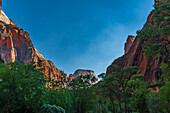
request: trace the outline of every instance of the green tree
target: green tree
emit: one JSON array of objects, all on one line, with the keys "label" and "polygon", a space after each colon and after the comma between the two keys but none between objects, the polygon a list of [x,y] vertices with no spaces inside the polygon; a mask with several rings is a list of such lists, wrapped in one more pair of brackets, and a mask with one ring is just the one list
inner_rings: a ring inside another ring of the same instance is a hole
[{"label": "green tree", "polygon": [[[138,71],[139,69],[138,67],[134,66],[130,67],[126,67],[121,70],[121,72],[118,71],[118,67],[115,65],[111,65],[110,68],[113,68],[111,69],[115,70],[111,75],[107,75],[104,79],[103,83],[102,81],[103,93],[104,91],[106,95],[107,95],[111,102],[113,107],[112,106],[113,110],[112,111],[113,113],[117,111],[116,110],[114,107],[115,102],[113,101],[117,101],[118,103],[119,108],[119,112],[121,113],[123,112],[123,108],[124,108],[124,112],[126,113],[128,112],[127,99],[126,91],[126,87],[128,87],[128,82],[132,76],[134,72]],[[124,107],[122,107],[122,106],[122,101],[124,105]]]},{"label": "green tree", "polygon": [[48,111],[50,109],[55,109],[56,111],[56,107],[59,106],[63,108],[67,113],[74,113],[74,109],[72,109],[73,100],[72,97],[72,93],[71,91],[66,89],[65,86],[67,83],[65,76],[65,73],[62,71],[60,71],[61,73],[59,77],[60,79],[59,78],[56,82],[54,79],[48,78],[46,82],[45,95],[44,94],[42,98],[44,102],[44,106],[45,105],[43,108]]},{"label": "green tree", "polygon": [[45,110],[46,108],[47,110],[48,106],[52,106],[53,105],[54,108],[57,108],[55,107],[54,106],[59,106],[63,108],[67,113],[74,113],[72,108],[72,104],[73,104],[71,91],[64,89],[65,88],[60,89],[56,89],[48,88],[50,89],[46,89],[45,94],[43,97],[44,103],[44,105],[47,105],[46,107],[44,106]]},{"label": "green tree", "polygon": [[153,90],[154,91],[150,91],[147,95],[146,98],[147,102],[147,106],[149,110],[150,113],[159,113],[160,109],[159,111],[159,97],[158,92],[157,92]]},{"label": "green tree", "polygon": [[159,103],[161,111],[165,113],[169,113],[170,111],[170,75],[169,77],[170,73],[170,68],[168,64],[162,63],[161,66],[161,68],[163,72],[162,77],[163,81],[162,82],[162,86],[159,91]]},{"label": "green tree", "polygon": [[[168,23],[169,23],[170,19],[169,12],[170,14],[170,7],[169,9],[170,4],[169,0],[165,0],[161,1],[160,0],[156,0],[156,4],[154,5],[153,16],[154,23],[146,23],[144,27],[141,31],[137,31],[137,32],[139,39],[143,39],[144,42],[143,47],[144,51],[144,55],[148,57],[152,56],[152,57],[156,58],[164,56],[168,56],[167,54],[170,48],[167,46],[169,42],[168,37],[169,35],[170,37],[170,27]],[[165,58],[163,58],[163,61],[167,59]]]},{"label": "green tree", "polygon": [[127,92],[131,94],[130,101],[130,107],[133,111],[143,113],[149,113],[149,110],[147,106],[147,98],[146,98],[148,93],[149,93],[150,90],[148,88],[148,83],[144,81],[144,76],[142,75],[133,75],[129,81],[128,82],[129,87],[126,88]]},{"label": "green tree", "polygon": [[44,104],[41,108],[41,109],[40,113],[65,113],[65,110],[61,107],[54,105]]},{"label": "green tree", "polygon": [[90,78],[90,76],[80,76],[75,79],[70,82],[69,86],[72,92],[73,96],[72,99],[73,97],[73,109],[74,109],[76,113],[85,113],[89,111],[93,111],[95,104],[96,101],[94,100],[96,99],[94,89],[91,85],[92,83],[90,82],[92,82]]},{"label": "green tree", "polygon": [[6,112],[11,113],[15,112],[20,113],[28,113],[37,112],[41,106],[42,104],[42,100],[41,98],[44,93],[45,83],[41,70],[36,69],[35,67],[36,66],[31,63],[26,65],[26,64],[19,62],[21,63],[19,63],[13,62],[15,63],[2,64],[1,62],[0,67],[0,112]]}]

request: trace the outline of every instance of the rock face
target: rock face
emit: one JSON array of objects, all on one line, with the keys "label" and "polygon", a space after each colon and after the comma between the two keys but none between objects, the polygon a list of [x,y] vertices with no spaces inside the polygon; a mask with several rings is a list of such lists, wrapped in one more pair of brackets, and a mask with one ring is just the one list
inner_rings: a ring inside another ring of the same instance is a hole
[{"label": "rock face", "polygon": [[135,38],[134,36],[129,35],[125,44],[125,49],[124,47],[125,54],[129,52],[130,49],[134,42]]},{"label": "rock face", "polygon": [[2,5],[2,0],[0,0],[0,10]]},{"label": "rock face", "polygon": [[[35,49],[30,38],[29,34],[22,29],[19,29],[16,24],[7,17],[4,12],[0,9],[0,62],[6,63],[11,61],[12,62],[16,61],[17,62],[21,61],[27,64],[28,63],[32,61],[37,62],[42,62],[42,66],[38,67],[40,68],[44,68],[45,77],[49,77],[52,79],[56,80],[60,80],[61,79],[60,75],[67,79],[67,75],[62,73],[61,71],[57,69],[51,61],[47,61],[39,52],[39,51]],[[0,5],[2,1],[3,0],[0,0]]]},{"label": "rock face", "polygon": [[74,75],[72,74],[70,74],[69,77],[69,83],[74,79]]},{"label": "rock face", "polygon": [[[162,73],[160,67],[160,63],[162,62],[166,62],[170,57],[170,51],[169,51],[160,58],[155,59],[152,57],[150,57],[146,58],[143,54],[142,44],[143,44],[145,40],[141,39],[140,41],[138,38],[138,36],[136,36],[136,38],[132,36],[129,36],[125,45],[125,54],[121,57],[115,60],[111,65],[117,65],[119,67],[119,71],[120,70],[125,67],[130,66],[138,66],[140,70],[135,74],[140,74],[144,75],[145,81],[152,82],[153,79],[155,81],[159,79]],[[147,21],[146,23],[154,24],[152,11],[147,19]],[[106,75],[110,74],[115,70],[113,70],[108,67],[107,70]],[[170,37],[167,37],[167,40],[170,41]],[[166,45],[170,47],[170,44]],[[160,42],[161,44],[161,39]]]},{"label": "rock face", "polygon": [[87,70],[79,69],[75,71],[73,75],[74,75],[74,78],[76,78],[80,76],[85,76],[90,75],[90,79],[92,79],[94,76],[97,81],[98,79],[96,75],[95,75],[94,71],[90,70]]}]

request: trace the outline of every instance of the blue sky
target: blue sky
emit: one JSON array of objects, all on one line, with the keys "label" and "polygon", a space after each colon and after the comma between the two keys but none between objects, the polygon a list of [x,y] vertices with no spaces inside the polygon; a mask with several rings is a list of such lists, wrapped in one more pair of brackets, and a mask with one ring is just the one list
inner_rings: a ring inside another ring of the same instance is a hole
[{"label": "blue sky", "polygon": [[22,28],[30,34],[32,41],[34,45],[47,60],[51,60],[56,66],[58,69],[63,70],[68,74],[74,73],[75,69],[89,69],[94,70],[97,75],[101,73],[106,71],[107,66],[108,66],[117,58],[124,54],[124,44],[126,40],[128,35],[136,35],[136,31],[142,28],[150,12],[153,8],[154,0],[47,0],[3,0],[2,7],[7,16],[11,19],[21,28]]}]

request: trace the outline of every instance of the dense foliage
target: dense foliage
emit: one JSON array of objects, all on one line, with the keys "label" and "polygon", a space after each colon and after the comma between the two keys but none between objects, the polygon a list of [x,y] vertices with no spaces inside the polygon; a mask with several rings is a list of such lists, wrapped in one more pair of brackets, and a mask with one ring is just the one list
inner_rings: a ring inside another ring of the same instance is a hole
[{"label": "dense foliage", "polygon": [[45,80],[42,73],[41,74],[42,70],[36,69],[36,65],[30,64],[18,63],[14,62],[14,63],[3,64],[2,62],[0,65],[0,112],[4,113],[66,113],[110,113],[124,113],[135,111],[133,112],[148,113],[165,113],[169,112],[170,87],[169,82],[169,65],[162,63],[161,67],[164,73],[162,77],[160,92],[159,95],[157,92],[148,89],[148,84],[144,80],[144,75],[133,75],[134,72],[139,70],[139,68],[135,66],[123,68],[121,72],[117,71],[117,66],[112,66],[109,68],[114,68],[115,72],[110,75],[105,76],[104,73],[98,76],[103,79],[96,85],[91,85],[91,81],[89,76],[81,76],[74,80],[70,82],[66,89],[61,86],[60,81],[54,83],[54,81]]},{"label": "dense foliage", "polygon": [[37,112],[42,103],[42,99],[41,98],[44,93],[44,84],[45,82],[40,71],[40,70],[35,69],[35,66],[31,64],[26,65],[23,63],[15,63],[2,64],[1,62],[0,67],[0,111],[7,112],[31,112]]},{"label": "dense foliage", "polygon": [[[156,4],[154,6],[155,9],[152,11],[153,15],[153,22],[146,23],[143,29],[138,31],[137,30],[138,37],[139,39],[143,39],[144,40],[143,49],[145,50],[144,55],[148,57],[152,56],[152,57],[156,58],[161,57],[166,55],[170,49],[168,45],[169,43],[168,36],[170,36],[170,28],[169,24],[170,20],[170,4],[169,0],[156,0]],[[168,60],[165,58],[163,58],[163,60]]]},{"label": "dense foliage", "polygon": [[0,64],[0,112],[3,113],[65,113],[65,111],[68,113],[85,113],[89,111],[93,110],[95,103],[96,99],[95,95],[94,88],[91,87],[91,82],[96,80],[90,79],[90,77],[89,76],[85,77],[81,76],[74,80],[69,84],[68,89],[65,89],[62,84],[63,80],[61,81],[54,81],[49,79],[45,80],[43,76],[42,70],[38,69],[36,69],[36,66],[32,63],[28,64],[20,63],[13,62],[15,63]]},{"label": "dense foliage", "polygon": [[100,74],[101,81],[94,85],[91,83],[96,81],[88,76],[81,76],[71,81],[67,85],[67,89],[62,86],[67,82],[62,80],[60,81],[54,81],[50,79],[44,79],[43,72],[41,69],[37,69],[34,63],[27,64],[21,63],[8,63],[6,64],[0,63],[0,113],[130,113],[134,112],[145,113],[170,113],[170,107],[170,67],[168,58],[166,54],[169,49],[167,45],[169,43],[167,39],[170,33],[169,29],[169,25],[170,17],[169,19],[170,4],[168,0],[164,0],[164,3],[157,2],[157,3],[153,12],[154,16],[154,23],[147,23],[142,31],[138,31],[138,37],[144,41],[143,48],[145,50],[144,54],[148,57],[153,57],[157,58],[165,55],[160,66],[162,73],[161,79],[158,81],[159,86],[155,86],[159,88],[159,92],[157,92],[151,88],[145,80],[143,75],[135,75],[136,71],[139,71],[139,68],[135,66],[130,67],[126,67],[120,70],[116,65],[109,66],[115,71],[109,75],[105,75],[105,73]]}]

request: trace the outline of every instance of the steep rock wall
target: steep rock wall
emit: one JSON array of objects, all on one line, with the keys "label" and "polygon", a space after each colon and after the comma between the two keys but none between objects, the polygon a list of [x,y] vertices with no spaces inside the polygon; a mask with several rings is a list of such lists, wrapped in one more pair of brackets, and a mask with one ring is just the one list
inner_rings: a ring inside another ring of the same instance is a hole
[{"label": "steep rock wall", "polygon": [[[16,24],[7,17],[4,12],[0,9],[0,62],[6,63],[9,62],[19,62],[21,61],[27,64],[28,63],[32,61],[37,62],[39,62],[39,60],[42,64],[43,65],[37,68],[44,68],[44,73],[46,78],[50,78],[56,80],[56,81],[62,79],[60,78],[64,78],[60,76],[65,76],[63,77],[67,80],[68,79],[66,74],[64,72],[64,74],[59,70],[55,67],[55,66],[51,61],[47,61],[39,52],[39,51],[35,49],[34,45],[33,45],[31,40],[29,34],[22,29],[19,29]],[[1,3],[2,0],[0,2]]]},{"label": "steep rock wall", "polygon": [[[130,66],[138,66],[140,70],[136,73],[134,74],[140,74],[144,75],[144,80],[149,82],[156,81],[161,78],[160,77],[162,73],[160,67],[160,63],[163,62],[167,62],[170,57],[170,51],[166,51],[166,53],[162,55],[162,57],[155,59],[152,57],[146,57],[143,55],[144,51],[142,48],[142,44],[143,44],[145,40],[143,39],[139,40],[137,35],[133,42],[130,40],[132,36],[130,36],[130,38],[129,36],[125,45],[125,54],[114,61],[111,65],[117,65],[119,69],[119,71],[125,67]],[[151,12],[148,17],[146,23],[143,28],[144,28],[147,23],[154,24],[153,17],[153,12]],[[113,70],[112,69],[108,67],[106,73],[106,75],[112,74]],[[161,37],[157,39],[159,40],[159,43],[162,43]],[[168,40],[170,43],[170,37],[167,37],[166,40]],[[170,47],[170,44],[167,44],[168,47]],[[161,26],[161,24],[157,26]]]}]

